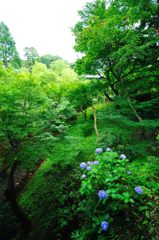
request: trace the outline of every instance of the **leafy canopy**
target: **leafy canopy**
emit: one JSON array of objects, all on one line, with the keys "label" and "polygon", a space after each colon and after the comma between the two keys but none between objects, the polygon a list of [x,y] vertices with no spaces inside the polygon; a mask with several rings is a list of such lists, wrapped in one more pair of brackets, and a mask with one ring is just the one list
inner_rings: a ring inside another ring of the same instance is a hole
[{"label": "leafy canopy", "polygon": [[2,22],[0,22],[0,60],[3,64],[7,68],[10,62],[16,68],[20,66],[20,59],[17,51],[16,48],[15,42],[11,35],[9,31],[9,28]]}]

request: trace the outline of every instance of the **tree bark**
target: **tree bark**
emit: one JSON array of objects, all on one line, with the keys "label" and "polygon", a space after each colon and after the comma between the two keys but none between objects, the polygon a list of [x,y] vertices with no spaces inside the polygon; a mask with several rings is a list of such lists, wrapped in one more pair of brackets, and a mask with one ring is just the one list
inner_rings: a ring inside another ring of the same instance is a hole
[{"label": "tree bark", "polygon": [[99,135],[98,126],[97,128],[97,123],[96,110],[94,106],[93,105],[91,106],[93,110],[94,126],[94,127],[97,139],[98,139]]},{"label": "tree bark", "polygon": [[134,115],[140,123],[142,120],[142,119],[138,113],[133,105],[128,93],[127,89],[124,85],[124,82],[122,78],[120,79],[122,86],[123,84],[123,88],[125,92],[125,95],[128,101],[129,106],[131,109]]},{"label": "tree bark", "polygon": [[80,110],[84,117],[84,120],[87,120],[87,110],[85,109],[84,111],[81,105]]},{"label": "tree bark", "polygon": [[113,100],[113,98],[112,98],[108,95],[106,91],[104,91],[105,100],[106,102],[106,99],[112,102]]},{"label": "tree bark", "polygon": [[19,163],[15,160],[8,174],[7,185],[7,186],[5,190],[5,194],[6,198],[8,201],[10,205],[10,206],[19,222],[20,222],[22,229],[22,234],[21,239],[26,240],[31,230],[31,222],[18,204],[16,196],[16,192],[14,180],[14,174],[18,164]]},{"label": "tree bark", "polygon": [[106,76],[110,87],[112,91],[115,95],[116,96],[120,95],[119,94],[118,90],[116,88],[115,90],[114,84],[112,84],[110,77],[109,72],[106,72]]},{"label": "tree bark", "polygon": [[138,113],[133,105],[129,96],[127,94],[128,105],[129,103],[130,108],[131,108],[133,113],[134,113],[135,116],[138,120],[140,123],[142,120],[142,119]]},{"label": "tree bark", "polygon": [[84,110],[84,120],[87,120],[87,110]]}]

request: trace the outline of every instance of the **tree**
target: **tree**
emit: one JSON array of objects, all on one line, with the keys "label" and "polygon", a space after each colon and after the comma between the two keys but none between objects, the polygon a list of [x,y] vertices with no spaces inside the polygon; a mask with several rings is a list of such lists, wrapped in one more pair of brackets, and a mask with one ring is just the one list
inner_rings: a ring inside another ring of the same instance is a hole
[{"label": "tree", "polygon": [[[138,101],[142,99],[149,101],[158,97],[157,77],[159,72],[158,61],[158,41],[157,26],[155,20],[158,15],[157,11],[158,7],[154,1],[149,0],[145,1],[141,1],[137,4],[131,1],[126,0],[114,1],[110,1],[109,5],[106,5],[104,0],[97,0],[91,3],[87,3],[84,9],[79,12],[81,19],[75,26],[73,30],[76,39],[75,50],[82,53],[83,57],[77,61],[77,66],[79,71],[99,74],[101,78],[106,82],[105,88],[106,95],[115,98],[114,99],[125,98],[133,115],[141,122],[141,116],[135,107],[139,108]],[[150,107],[148,111],[152,111]],[[141,107],[139,111],[141,112]]]},{"label": "tree", "polygon": [[42,63],[44,64],[48,67],[46,68],[50,68],[52,63],[56,61],[61,59],[61,57],[57,56],[50,55],[48,54],[49,55],[44,55],[40,57],[41,64]]},{"label": "tree", "polygon": [[13,66],[18,67],[20,66],[20,59],[18,53],[16,49],[15,42],[11,35],[7,26],[2,22],[0,22],[0,60],[3,64],[7,68],[10,62]]},{"label": "tree", "polygon": [[65,125],[65,121],[70,118],[71,114],[74,114],[73,109],[69,109],[69,117],[66,110],[68,106],[68,101],[57,102],[53,97],[52,88],[51,84],[46,81],[45,83],[38,79],[36,79],[28,73],[16,72],[12,69],[6,70],[0,67],[1,74],[0,79],[1,88],[0,89],[0,144],[5,147],[6,154],[5,159],[8,171],[7,172],[7,186],[5,192],[6,197],[15,215],[20,222],[23,230],[22,236],[25,238],[31,230],[31,224],[28,218],[18,204],[16,197],[16,192],[14,178],[14,173],[19,165],[24,168],[29,164],[28,160],[29,158],[30,162],[35,161],[36,165],[36,158],[43,156],[45,158],[48,154],[50,145],[54,143],[54,139],[58,137],[66,129]]},{"label": "tree", "polygon": [[32,69],[32,68],[36,61],[39,61],[39,55],[37,51],[34,47],[26,47],[24,50],[25,54],[24,54],[26,58],[26,66],[30,71],[31,73]]},{"label": "tree", "polygon": [[52,71],[49,69],[48,69],[46,65],[39,62],[37,62],[33,65],[32,70],[32,77],[33,75],[34,79],[37,79],[41,81],[41,82],[45,82],[45,84],[48,80],[48,84],[50,82],[54,83],[53,82],[55,83],[56,81],[56,74]]},{"label": "tree", "polygon": [[56,76],[56,81],[60,84],[65,84],[77,81],[78,79],[78,77],[74,70],[73,70],[67,61],[60,59],[55,61],[51,64],[51,69]]},{"label": "tree", "polygon": [[81,112],[83,114],[85,121],[87,118],[87,108],[91,106],[92,100],[90,95],[88,86],[88,82],[83,82],[85,83],[79,82],[78,82],[71,85],[71,89],[68,90],[67,95],[70,101],[76,110],[77,112]]}]

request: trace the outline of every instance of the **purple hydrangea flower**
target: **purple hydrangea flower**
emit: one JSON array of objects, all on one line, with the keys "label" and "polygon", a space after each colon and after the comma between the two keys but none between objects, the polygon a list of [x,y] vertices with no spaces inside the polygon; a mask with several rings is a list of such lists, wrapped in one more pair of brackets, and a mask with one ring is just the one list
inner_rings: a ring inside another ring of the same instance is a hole
[{"label": "purple hydrangea flower", "polygon": [[130,175],[133,173],[131,171],[127,171],[127,174]]},{"label": "purple hydrangea flower", "polygon": [[99,154],[103,152],[102,148],[98,148],[94,151],[98,154]]},{"label": "purple hydrangea flower", "polygon": [[83,169],[84,169],[88,166],[87,165],[85,162],[81,162],[83,163],[80,163],[80,167]]},{"label": "purple hydrangea flower", "polygon": [[121,154],[120,157],[120,159],[126,159],[126,155],[125,154]]},{"label": "purple hydrangea flower", "polygon": [[103,221],[101,224],[101,227],[103,231],[107,231],[109,226],[108,222],[107,221]]},{"label": "purple hydrangea flower", "polygon": [[100,198],[101,200],[107,198],[108,197],[108,193],[107,195],[106,191],[102,190],[101,189],[98,193],[99,200]]},{"label": "purple hydrangea flower", "polygon": [[106,152],[110,152],[111,150],[110,146],[109,148],[108,146],[106,149]]},{"label": "purple hydrangea flower", "polygon": [[97,165],[99,164],[99,161],[93,161],[95,162],[92,164]]},{"label": "purple hydrangea flower", "polygon": [[81,178],[83,179],[86,178],[86,174],[82,174]]},{"label": "purple hydrangea flower", "polygon": [[88,165],[86,169],[89,171],[91,171],[93,169],[89,166]]},{"label": "purple hydrangea flower", "polygon": [[141,195],[143,192],[142,188],[140,186],[136,186],[138,187],[135,187],[135,190],[137,194]]}]

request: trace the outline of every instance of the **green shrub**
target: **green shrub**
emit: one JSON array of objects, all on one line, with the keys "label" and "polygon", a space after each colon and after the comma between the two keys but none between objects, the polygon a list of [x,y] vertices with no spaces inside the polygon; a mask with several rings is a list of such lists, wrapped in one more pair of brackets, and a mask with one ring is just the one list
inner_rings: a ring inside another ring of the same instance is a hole
[{"label": "green shrub", "polygon": [[93,124],[94,123],[90,124],[87,124],[82,127],[84,137],[86,137],[92,135],[94,131]]},{"label": "green shrub", "polygon": [[[83,213],[81,220],[82,220],[82,224],[81,228],[72,234],[72,239],[78,239],[82,240],[89,239],[105,239],[106,235],[110,239],[112,239],[112,233],[114,233],[114,239],[137,239],[147,239],[147,235],[151,240],[156,235],[153,219],[151,213],[154,209],[156,215],[157,211],[156,209],[159,199],[156,195],[159,189],[159,187],[152,178],[152,176],[144,175],[147,169],[151,166],[151,170],[153,170],[154,162],[152,165],[148,163],[143,172],[137,165],[136,167],[125,158],[121,159],[117,153],[111,151],[109,152],[105,152],[96,156],[96,160],[100,163],[97,165],[91,165],[92,170],[83,169],[83,173],[87,175],[82,181],[80,191],[83,197],[83,201],[80,203],[79,212]],[[106,220],[109,224],[108,232],[102,232],[101,227],[101,222]],[[104,190],[107,196],[101,200],[98,196],[100,190]],[[133,238],[138,236],[140,238]],[[139,188],[135,188],[139,186]]]},{"label": "green shrub", "polygon": [[65,239],[64,236],[69,236],[69,231],[73,231],[77,223],[73,223],[73,219],[75,219],[77,214],[77,207],[79,200],[80,195],[78,191],[79,185],[79,174],[70,163],[65,165],[57,163],[51,166],[46,170],[43,173],[39,178],[39,183],[36,179],[36,185],[32,185],[32,187],[21,199],[21,203],[28,213],[33,223],[33,227],[32,232],[30,239],[48,239]]}]

